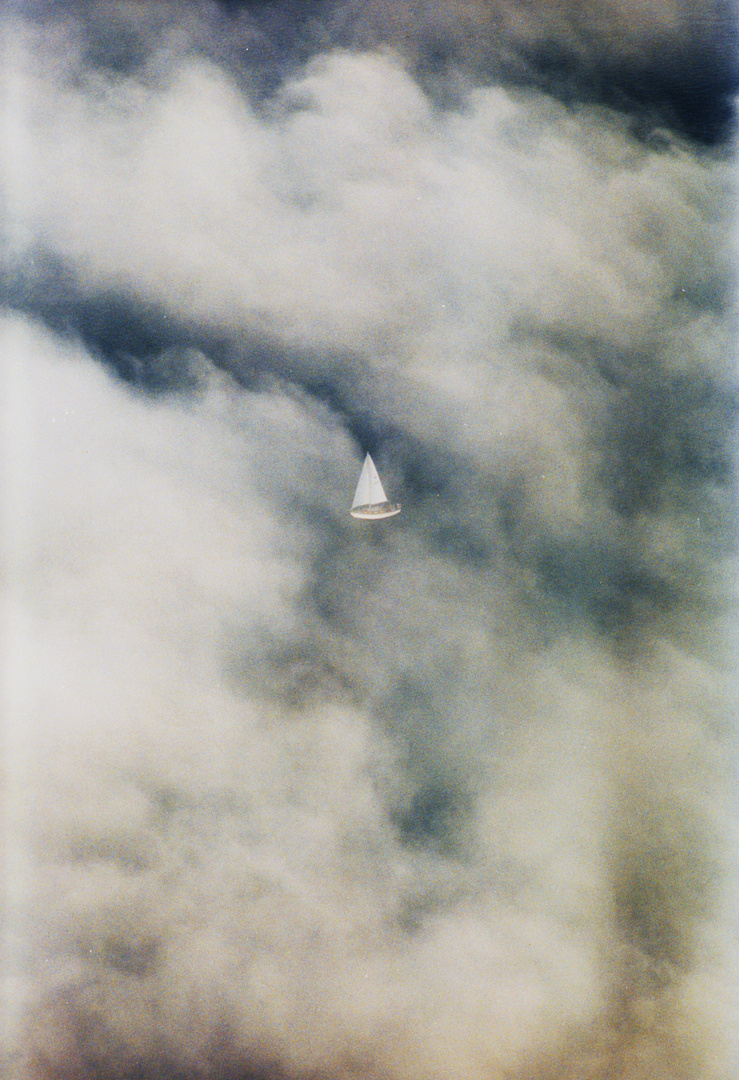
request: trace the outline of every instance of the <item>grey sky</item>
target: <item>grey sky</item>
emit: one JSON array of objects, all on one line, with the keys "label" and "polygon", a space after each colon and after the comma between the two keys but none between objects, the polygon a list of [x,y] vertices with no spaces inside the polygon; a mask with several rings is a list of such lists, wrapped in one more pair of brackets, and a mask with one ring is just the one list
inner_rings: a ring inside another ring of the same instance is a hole
[{"label": "grey sky", "polygon": [[[517,1077],[720,1078],[737,1058],[731,803],[735,404],[735,163],[718,121],[732,79],[721,67],[700,123],[682,114],[667,67],[722,55],[717,8],[575,6],[418,6],[177,5],[166,20],[159,5],[33,5],[5,17],[3,375],[3,689],[7,871],[2,1046],[13,1080],[136,1076]],[[369,449],[402,515],[375,529],[347,514],[362,458]],[[567,60],[568,92],[541,60],[542,41]],[[649,102],[632,90],[646,71],[656,88]]]}]

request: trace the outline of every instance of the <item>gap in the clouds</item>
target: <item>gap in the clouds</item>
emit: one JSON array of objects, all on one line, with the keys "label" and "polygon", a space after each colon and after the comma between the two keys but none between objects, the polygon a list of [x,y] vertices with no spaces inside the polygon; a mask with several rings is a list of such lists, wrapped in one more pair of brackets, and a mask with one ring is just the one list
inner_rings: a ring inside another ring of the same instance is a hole
[{"label": "gap in the clouds", "polygon": [[79,340],[96,359],[132,388],[154,395],[196,389],[201,381],[197,353],[233,377],[238,384],[247,389],[262,389],[265,379],[276,378],[300,384],[300,372],[306,361],[297,351],[262,332],[221,332],[180,317],[158,305],[127,292],[81,293],[69,268],[45,253],[36,253],[25,271],[3,289],[5,304],[40,318],[53,330],[67,337]]},{"label": "gap in the clouds", "polygon": [[592,441],[594,470],[592,483],[607,496],[608,501],[626,527],[642,514],[680,513],[700,521],[705,544],[719,544],[719,536],[725,537],[726,514],[731,512],[731,491],[737,471],[732,442],[724,434],[735,428],[739,414],[739,394],[728,378],[717,378],[701,367],[687,371],[665,369],[664,344],[657,336],[626,350],[599,338],[575,333],[564,327],[538,327],[518,322],[511,337],[518,344],[543,342],[547,358],[541,365],[542,374],[556,383],[561,377],[559,367],[577,375],[591,415],[600,417]]},{"label": "gap in the clouds", "polygon": [[221,1023],[215,1024],[215,1031],[193,1061],[182,1061],[177,1055],[166,1052],[157,1052],[134,1056],[116,1050],[113,1037],[109,1046],[104,1045],[106,1034],[96,1017],[81,1011],[71,1020],[66,1040],[74,1045],[65,1052],[67,1062],[57,1060],[52,1064],[43,1059],[34,1061],[34,1075],[41,1080],[300,1080],[300,1076],[274,1060],[265,1059],[256,1052],[249,1061],[249,1055],[239,1048],[230,1029]]},{"label": "gap in the clouds", "polygon": [[[105,69],[113,75],[130,76],[139,75],[143,70],[148,54],[152,47],[150,37],[153,28],[144,28],[133,21],[120,17],[121,13],[111,9],[108,13],[108,18],[97,27],[95,33],[90,35],[83,57],[85,67],[96,69]],[[161,24],[156,28],[156,40],[161,39],[164,28]]]},{"label": "gap in the clouds", "polygon": [[616,656],[627,657],[649,634],[657,631],[665,638],[684,644],[683,615],[689,610],[700,611],[706,553],[702,546],[714,554],[712,544],[702,544],[698,523],[693,542],[665,558],[634,541],[633,529],[624,521],[606,544],[596,530],[583,529],[566,537],[555,535],[540,522],[530,520],[519,504],[521,498],[512,489],[501,498],[501,525],[509,554],[520,567],[526,568],[536,582],[536,590],[524,593],[535,611],[543,642],[549,642],[565,633],[593,632]]},{"label": "gap in the clouds", "polygon": [[532,88],[571,106],[600,104],[630,117],[632,136],[653,149],[668,147],[673,133],[710,148],[730,142],[736,123],[735,99],[739,88],[739,54],[736,16],[730,6],[717,6],[712,19],[702,25],[699,11],[684,20],[691,39],[684,41],[639,39],[638,27],[622,55],[593,10],[595,27],[589,27],[585,16],[564,14],[559,29],[553,29],[546,9],[522,39],[507,22],[506,4],[472,4],[468,9],[429,4],[417,10],[409,3],[398,3],[397,13],[381,4],[368,6],[332,0],[208,0],[178,4],[179,21],[172,20],[163,5],[151,1],[119,6],[103,0],[87,0],[76,7],[74,20],[69,19],[69,5],[53,1],[28,7],[29,15],[42,21],[50,17],[73,26],[81,41],[82,70],[121,78],[144,79],[173,70],[187,56],[203,56],[228,72],[256,108],[267,101],[315,55],[338,48],[356,52],[391,49],[439,109],[463,108],[470,86],[497,86]]},{"label": "gap in the clouds", "polygon": [[[383,454],[392,465],[405,509],[394,529],[422,528],[426,550],[478,571],[493,571],[507,558],[534,571],[543,589],[538,602],[542,619],[585,618],[608,640],[622,640],[651,617],[660,618],[686,601],[686,583],[699,576],[687,553],[679,570],[654,566],[624,538],[607,549],[585,533],[557,540],[526,508],[525,489],[513,479],[504,482],[483,476],[453,450],[432,437],[424,441],[366,399],[367,368],[359,356],[298,348],[260,330],[224,331],[196,324],[128,293],[82,294],[70,269],[39,252],[23,277],[6,285],[8,301],[44,319],[54,330],[81,340],[95,357],[132,388],[154,396],[196,391],[201,381],[203,357],[247,389],[292,388],[325,406],[356,443],[360,454]],[[603,412],[593,485],[605,493],[624,526],[640,514],[676,509],[696,517],[694,545],[710,545],[710,532],[723,533],[722,494],[734,480],[734,463],[722,434],[737,415],[735,395],[697,372],[665,378],[655,354],[621,354],[606,342],[581,339],[559,328],[518,326],[512,335],[517,344],[537,338],[566,358],[577,357],[593,411],[593,376],[602,375],[598,391]],[[293,492],[288,510],[311,523],[322,544],[312,562],[308,605],[334,633],[353,634],[353,614],[335,576],[336,558],[353,536],[348,525],[307,495]],[[479,514],[459,513],[460,500],[479,504]],[[314,692],[299,678],[292,691],[301,698]],[[336,672],[325,671],[318,679],[340,687]],[[382,544],[384,534],[374,528],[365,537]],[[543,374],[556,380],[556,370]]]},{"label": "gap in the clouds", "polygon": [[[189,320],[129,292],[83,293],[72,270],[51,254],[39,250],[28,258],[23,270],[1,290],[5,304],[41,318],[53,331],[81,341],[97,360],[133,389],[155,396],[198,390],[202,374],[202,358],[230,375],[242,388],[259,391],[281,384],[288,393],[291,385],[326,407],[356,442],[359,454],[393,461],[408,507],[427,499],[453,502],[455,488],[472,478],[471,467],[443,445],[425,444],[365,397],[372,384],[362,357],[341,350],[332,354],[325,348],[300,348],[263,329],[221,330]],[[438,538],[440,546],[452,550],[455,546],[475,562],[485,557],[485,546],[479,537],[455,532],[454,522],[441,508]]]},{"label": "gap in the clouds", "polygon": [[133,4],[117,4],[108,0],[81,0],[70,18],[69,5],[57,0],[37,0],[35,8],[29,8],[28,15],[43,21],[51,17],[79,35],[81,72],[117,79],[147,80],[153,77],[165,77],[187,56],[202,56],[226,69],[255,104],[271,95],[315,53],[329,43],[320,13],[330,5],[324,0],[232,0],[180,0],[174,17],[167,4],[146,0]]},{"label": "gap in the clouds", "polygon": [[[736,51],[721,47],[718,61],[714,49],[696,57],[664,55],[650,64],[644,63],[616,66],[604,59],[598,64],[591,57],[586,64],[556,42],[550,41],[539,45],[528,54],[526,67],[516,64],[501,80],[509,85],[532,86],[575,109],[578,105],[603,105],[629,117],[632,136],[655,151],[668,149],[671,143],[670,132],[709,147],[718,146],[731,140],[736,121],[735,97],[739,86],[739,68]],[[731,22],[727,20],[726,31],[729,38],[737,36]]]},{"label": "gap in the clouds", "polygon": [[404,844],[413,847],[427,847],[443,856],[452,857],[458,853],[459,846],[457,837],[460,821],[469,811],[468,800],[458,787],[441,778],[422,784],[414,794],[408,807],[392,815]]},{"label": "gap in the clouds", "polygon": [[[628,401],[622,404],[610,434],[615,446],[617,469],[610,477],[615,507],[621,515],[631,517],[643,510],[660,510],[668,501],[688,507],[697,500],[696,511],[704,511],[713,491],[727,489],[733,480],[735,467],[733,456],[722,432],[733,427],[737,414],[736,394],[709,381],[699,373],[659,379],[652,376],[638,382]],[[704,517],[708,527],[714,515]]]},{"label": "gap in the clouds", "polygon": [[[378,415],[361,404],[361,366],[357,358],[339,356],[319,374],[311,356],[263,335],[220,335],[183,322],[159,307],[120,293],[81,298],[57,273],[55,290],[39,288],[24,296],[27,308],[39,308],[53,329],[80,337],[92,354],[131,387],[156,396],[196,389],[200,380],[199,357],[205,356],[246,388],[261,390],[269,379],[285,380],[327,406],[357,443],[361,454],[388,452],[402,484],[405,512],[401,528],[411,515],[423,518],[427,547],[459,564],[492,570],[506,552],[524,565],[535,566],[546,597],[555,598],[558,614],[585,615],[609,639],[618,638],[653,613],[674,607],[685,599],[679,586],[637,565],[624,551],[606,551],[586,540],[557,542],[537,522],[522,517],[521,491],[517,496],[515,484],[490,492],[489,519],[499,522],[501,543],[491,547],[490,537],[455,512],[457,491],[470,491],[476,479],[450,449],[418,441],[387,416]],[[624,402],[618,404],[612,431],[619,440],[606,481],[619,514],[633,514],[646,496],[653,502],[669,478],[682,475],[686,482],[704,493],[706,479],[724,485],[732,479],[725,446],[710,431],[722,431],[733,402],[722,399],[716,388],[697,383],[694,375],[676,382],[672,398],[663,399],[664,381],[656,398],[645,393],[644,377],[634,379],[634,358],[607,361],[608,369],[618,370],[617,384],[636,383],[639,410],[630,423],[624,424]],[[291,511],[312,522],[323,542],[312,564],[310,604],[323,622],[341,634],[354,632],[353,616],[335,576],[336,557],[350,538],[349,527],[308,499],[301,508],[293,495]],[[302,662],[298,658],[286,665],[293,675],[284,681],[285,691],[297,701],[313,697],[327,681],[344,696],[349,691],[338,671],[312,672],[310,686],[298,672]],[[687,442],[696,425],[685,425],[683,437],[674,432],[673,416],[684,417],[689,406],[706,414],[700,445]],[[572,353],[574,342],[557,339],[556,344]],[[369,540],[382,544],[383,535],[373,528]],[[281,665],[288,659],[277,650]],[[328,367],[336,377],[326,378]]]},{"label": "gap in the clouds", "polygon": [[645,25],[643,42],[635,25],[633,41],[623,42],[623,51],[608,38],[607,19],[598,27],[599,6],[593,5],[594,26],[588,26],[587,15],[563,10],[561,22],[552,26],[551,13],[544,4],[538,27],[535,18],[519,39],[514,23],[504,26],[511,13],[506,3],[472,4],[466,9],[428,4],[416,13],[411,4],[399,3],[395,18],[380,4],[370,6],[367,20],[360,4],[349,1],[328,11],[334,40],[344,47],[363,49],[387,46],[397,49],[426,93],[441,109],[462,107],[470,86],[502,86],[535,89],[570,107],[601,105],[618,111],[631,120],[631,135],[654,150],[668,148],[673,133],[705,146],[717,146],[730,140],[736,123],[735,97],[739,88],[739,55],[736,14],[728,4],[717,8],[713,19],[702,25],[700,11],[685,16],[688,35],[680,42],[668,33],[663,41],[651,39]]},{"label": "gap in the clouds", "polygon": [[635,134],[639,134],[639,121],[645,130],[653,130],[661,125],[669,127],[698,143],[714,147],[731,139],[736,123],[735,99],[739,85],[739,38],[735,13],[727,8],[724,20],[717,20],[717,26],[704,28],[682,55],[676,50],[667,51],[654,66],[616,69],[604,78],[606,103],[635,116]]},{"label": "gap in the clouds", "polygon": [[[48,324],[66,334],[78,336],[102,363],[133,388],[155,396],[197,390],[202,355],[231,374],[240,385],[257,390],[267,387],[270,379],[286,380],[329,408],[364,453],[389,452],[402,485],[405,512],[399,528],[422,525],[427,549],[460,565],[492,572],[506,558],[533,569],[543,590],[536,606],[553,633],[559,620],[587,620],[614,646],[639,636],[640,629],[656,617],[659,621],[688,600],[689,583],[650,567],[625,544],[605,548],[586,536],[558,540],[523,510],[523,493],[513,481],[488,492],[490,533],[456,511],[458,493],[470,493],[479,482],[449,448],[421,442],[387,417],[372,412],[361,404],[361,366],[356,358],[341,356],[331,366],[336,378],[317,375],[313,358],[277,341],[256,335],[220,336],[178,320],[158,307],[124,295],[84,297],[58,287],[65,275],[57,276],[57,288],[23,297],[31,309],[41,307]],[[610,438],[607,429],[601,436],[607,450],[609,438],[615,443],[604,458],[602,478],[620,517],[631,517],[644,510],[659,510],[662,497],[674,498],[675,483],[683,490],[683,501],[699,495],[705,530],[715,520],[719,528],[722,514],[706,512],[706,481],[725,488],[733,478],[733,463],[720,436],[737,403],[694,375],[674,379],[666,398],[663,379],[648,392],[641,366],[625,358],[607,361],[608,368],[619,372],[616,382],[628,388],[630,403],[617,400]],[[322,541],[312,563],[306,604],[333,633],[352,636],[356,631],[354,613],[336,573],[337,561],[354,536],[348,525],[313,500],[293,493],[289,511],[310,522]],[[277,694],[296,708],[323,693],[351,700],[357,691],[340,665],[293,651],[288,654],[276,644],[270,671],[282,670]],[[410,816],[406,832],[423,834],[421,809]],[[375,528],[363,538],[374,545],[386,543],[385,533]],[[232,657],[232,672],[249,663]],[[571,352],[574,342],[556,342]]]}]

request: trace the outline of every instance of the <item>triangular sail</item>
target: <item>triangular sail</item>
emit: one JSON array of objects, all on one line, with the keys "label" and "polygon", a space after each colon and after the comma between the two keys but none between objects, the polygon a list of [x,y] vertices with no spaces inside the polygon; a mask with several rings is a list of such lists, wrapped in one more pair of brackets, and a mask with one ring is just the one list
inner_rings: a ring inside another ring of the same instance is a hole
[{"label": "triangular sail", "polygon": [[400,512],[400,505],[389,503],[381,481],[371,456],[367,453],[360,476],[351,509],[352,516],[359,518],[379,518],[392,516]]},{"label": "triangular sail", "polygon": [[387,497],[373,461],[368,452],[362,469],[352,505],[352,510],[358,506],[364,506],[387,502]]}]

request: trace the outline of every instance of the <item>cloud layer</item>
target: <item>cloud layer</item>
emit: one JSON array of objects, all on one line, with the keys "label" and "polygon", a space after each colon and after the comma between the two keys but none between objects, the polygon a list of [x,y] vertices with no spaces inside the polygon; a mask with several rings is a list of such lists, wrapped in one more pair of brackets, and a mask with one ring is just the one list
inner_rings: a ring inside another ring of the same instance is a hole
[{"label": "cloud layer", "polygon": [[[3,360],[3,589],[6,901],[2,1051],[13,1078],[304,1076],[723,1077],[736,1056],[730,801],[735,371],[733,164],[727,147],[686,142],[681,120],[646,139],[610,92],[564,103],[523,60],[544,39],[601,72],[642,69],[660,41],[689,45],[683,8],[643,8],[626,38],[605,6],[584,24],[563,8],[493,9],[315,8],[291,23],[296,8],[187,5],[165,26],[155,7],[85,4],[73,12],[43,4],[6,23]],[[346,513],[363,455],[369,449],[404,513],[391,524],[362,528]],[[454,100],[432,86],[417,45],[445,31],[468,49],[456,65]],[[469,28],[500,27],[495,48]],[[657,94],[655,116],[676,117]]]}]

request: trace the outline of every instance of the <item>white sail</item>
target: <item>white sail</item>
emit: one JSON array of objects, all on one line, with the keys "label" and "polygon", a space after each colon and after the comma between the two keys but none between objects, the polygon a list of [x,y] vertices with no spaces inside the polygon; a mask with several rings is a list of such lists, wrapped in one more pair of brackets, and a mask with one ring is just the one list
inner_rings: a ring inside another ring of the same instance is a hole
[{"label": "white sail", "polygon": [[367,454],[360,475],[352,506],[352,510],[358,506],[364,506],[387,501],[382,484],[371,456]]},{"label": "white sail", "polygon": [[362,469],[351,509],[352,516],[359,518],[378,518],[392,516],[400,512],[400,505],[389,503],[381,481],[371,456],[367,453]]}]

